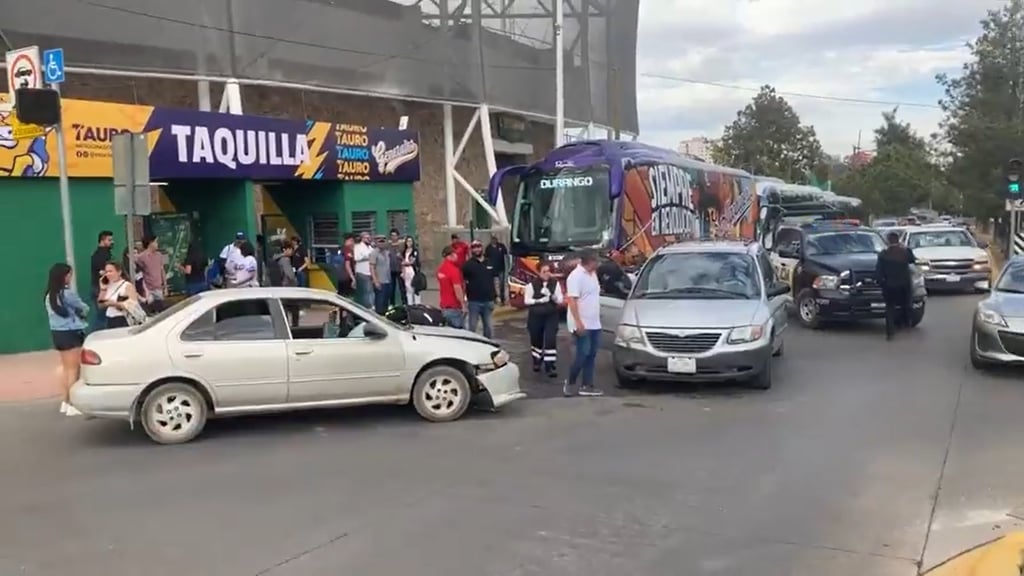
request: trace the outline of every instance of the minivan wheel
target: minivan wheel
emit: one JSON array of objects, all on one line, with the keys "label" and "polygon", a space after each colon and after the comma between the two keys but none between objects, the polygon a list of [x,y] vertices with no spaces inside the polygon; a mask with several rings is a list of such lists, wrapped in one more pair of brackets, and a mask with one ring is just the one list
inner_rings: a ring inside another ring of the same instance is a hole
[{"label": "minivan wheel", "polygon": [[194,386],[185,383],[173,382],[159,386],[146,396],[141,408],[140,419],[146,434],[155,442],[166,445],[186,443],[199,435],[206,425],[208,409],[204,396]]},{"label": "minivan wheel", "polygon": [[820,327],[820,311],[814,293],[811,289],[804,289],[799,294],[797,298],[797,309],[799,320],[802,326],[812,329],[816,329]]},{"label": "minivan wheel", "polygon": [[636,379],[630,378],[618,372],[616,373],[617,381],[616,383],[618,388],[628,390],[637,388],[641,385],[641,381]]},{"label": "minivan wheel", "polygon": [[911,313],[910,323],[910,327],[917,327],[922,321],[924,317],[925,313],[925,303],[919,308],[912,308]]},{"label": "minivan wheel", "polygon": [[420,416],[431,422],[447,422],[455,420],[461,417],[469,407],[471,399],[471,389],[467,378],[462,372],[452,366],[435,366],[421,373],[415,383],[413,390],[413,404]]},{"label": "minivan wheel", "polygon": [[772,386],[772,360],[769,358],[762,369],[750,382],[750,387],[759,390],[769,390]]}]

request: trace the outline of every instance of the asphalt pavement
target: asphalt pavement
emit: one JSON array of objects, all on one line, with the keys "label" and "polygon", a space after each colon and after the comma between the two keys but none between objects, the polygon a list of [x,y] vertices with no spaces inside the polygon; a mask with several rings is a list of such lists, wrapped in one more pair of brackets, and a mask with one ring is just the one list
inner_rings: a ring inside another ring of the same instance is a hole
[{"label": "asphalt pavement", "polygon": [[498,331],[524,369],[531,398],[497,413],[476,412],[456,423],[431,425],[404,408],[359,409],[215,421],[198,441],[184,446],[159,447],[121,423],[62,418],[52,401],[0,406],[0,575],[263,575],[412,574],[430,576],[608,575],[910,575],[972,545],[1021,526],[1006,514],[1024,504],[1020,440],[1024,435],[1024,382],[1019,371],[979,373],[969,367],[966,344],[975,296],[932,297],[923,325],[887,345],[878,322],[815,333],[794,327],[776,367],[774,388],[764,393],[737,386],[659,387],[626,393],[614,389],[607,350],[599,355],[600,384],[610,393],[606,398],[561,398],[558,383],[530,374],[522,322],[510,319]]}]

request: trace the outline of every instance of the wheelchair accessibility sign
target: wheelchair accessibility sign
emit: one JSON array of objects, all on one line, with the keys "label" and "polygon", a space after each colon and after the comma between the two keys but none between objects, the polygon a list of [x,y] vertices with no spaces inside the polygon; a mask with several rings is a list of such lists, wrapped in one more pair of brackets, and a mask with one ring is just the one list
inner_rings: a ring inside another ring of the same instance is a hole
[{"label": "wheelchair accessibility sign", "polygon": [[45,82],[49,84],[57,84],[65,82],[64,52],[62,48],[45,50],[42,59],[42,69]]}]

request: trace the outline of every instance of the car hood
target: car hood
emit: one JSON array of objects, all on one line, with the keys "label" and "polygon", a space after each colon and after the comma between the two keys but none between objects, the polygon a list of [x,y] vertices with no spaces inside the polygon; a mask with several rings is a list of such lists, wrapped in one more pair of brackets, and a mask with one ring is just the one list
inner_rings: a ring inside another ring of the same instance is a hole
[{"label": "car hood", "polygon": [[966,246],[936,246],[934,247],[917,248],[912,250],[917,259],[932,261],[945,259],[954,260],[965,260],[983,257],[987,257],[987,252],[981,248]]},{"label": "car hood", "polygon": [[478,334],[466,330],[448,327],[413,326],[411,332],[417,336],[424,336],[444,338],[482,343],[491,345],[496,347],[500,347],[497,343]]},{"label": "car hood", "polygon": [[1019,294],[1003,292],[994,292],[985,303],[985,304],[1001,314],[1002,316],[1010,318],[1024,318],[1024,294]]},{"label": "car hood", "polygon": [[757,300],[711,299],[635,299],[627,302],[622,319],[623,323],[648,328],[658,327],[667,328],[727,328],[751,324],[762,304]]},{"label": "car hood", "polygon": [[878,255],[874,253],[849,253],[847,254],[834,254],[809,256],[807,259],[822,266],[823,267],[836,273],[840,273],[849,270],[855,272],[871,272],[875,270],[877,262]]}]

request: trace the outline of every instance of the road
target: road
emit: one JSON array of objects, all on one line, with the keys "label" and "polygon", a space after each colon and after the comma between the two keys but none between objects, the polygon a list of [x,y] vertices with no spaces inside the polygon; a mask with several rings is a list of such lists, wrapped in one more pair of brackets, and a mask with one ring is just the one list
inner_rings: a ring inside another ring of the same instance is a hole
[{"label": "road", "polygon": [[[429,426],[404,409],[351,410],[214,422],[200,441],[180,447],[157,447],[122,424],[61,418],[52,402],[0,406],[0,575],[264,575],[411,574],[436,576],[587,575],[752,575],[910,576],[971,545],[1021,525],[1006,513],[1024,503],[1019,439],[1024,437],[1024,383],[1017,372],[977,373],[968,366],[965,344],[975,296],[933,297],[922,327],[887,346],[877,323],[819,333],[793,329],[770,392],[711,387],[657,388],[628,395],[612,390],[607,354],[601,354],[599,371],[610,398],[560,398],[557,384],[540,380],[526,383],[533,397],[498,414],[476,413],[458,423]],[[517,337],[521,331],[513,320],[499,331],[503,338]],[[521,343],[508,345],[525,363]]]}]

